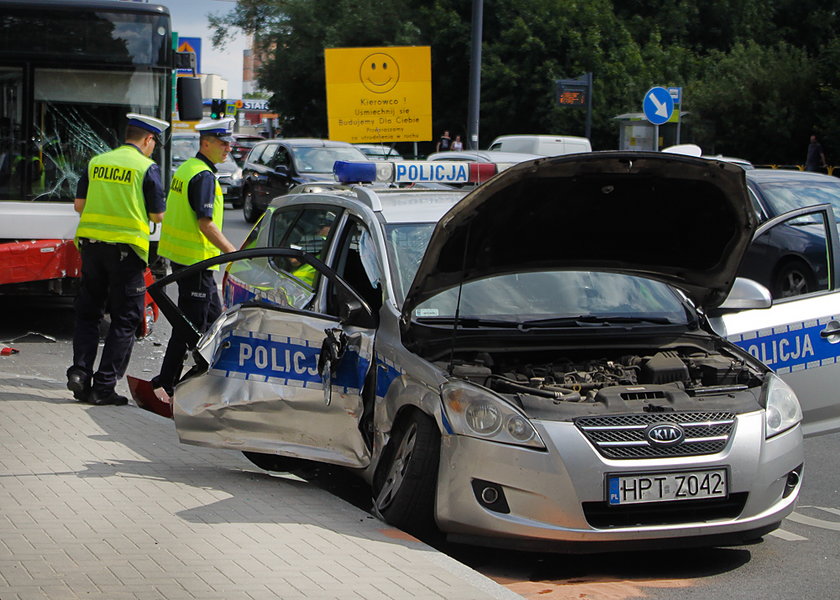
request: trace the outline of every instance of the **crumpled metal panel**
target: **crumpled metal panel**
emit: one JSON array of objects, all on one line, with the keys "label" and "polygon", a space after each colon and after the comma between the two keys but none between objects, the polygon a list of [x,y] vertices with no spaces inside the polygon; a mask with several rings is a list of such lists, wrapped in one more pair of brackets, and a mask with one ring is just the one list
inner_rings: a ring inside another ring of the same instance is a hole
[{"label": "crumpled metal panel", "polygon": [[209,371],[178,384],[175,393],[173,411],[177,430],[183,442],[240,450],[292,456],[355,467],[368,466],[370,453],[361,436],[359,424],[363,411],[361,392],[372,361],[373,335],[371,331],[346,328],[347,346],[333,376],[329,390],[325,390],[318,368],[318,361],[326,330],[338,327],[338,321],[262,307],[237,307],[222,315],[200,342],[198,349],[210,365]]}]

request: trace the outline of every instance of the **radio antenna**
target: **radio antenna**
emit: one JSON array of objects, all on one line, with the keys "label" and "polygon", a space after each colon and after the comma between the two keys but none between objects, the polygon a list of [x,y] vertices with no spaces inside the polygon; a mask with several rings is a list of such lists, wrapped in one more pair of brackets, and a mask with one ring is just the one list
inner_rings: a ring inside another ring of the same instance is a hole
[{"label": "radio antenna", "polygon": [[472,220],[467,228],[462,259],[461,274],[462,272],[461,280],[458,287],[458,294],[452,332],[449,362],[447,370],[451,376],[454,368],[454,355],[457,335],[457,331],[460,319],[460,309],[463,286],[463,276],[465,269],[467,253],[469,247],[470,237],[472,226]]}]

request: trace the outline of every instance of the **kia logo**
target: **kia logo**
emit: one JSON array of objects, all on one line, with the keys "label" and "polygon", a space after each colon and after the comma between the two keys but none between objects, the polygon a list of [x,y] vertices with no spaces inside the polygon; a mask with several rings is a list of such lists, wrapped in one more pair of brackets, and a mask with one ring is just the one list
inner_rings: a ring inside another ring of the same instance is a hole
[{"label": "kia logo", "polygon": [[684,438],[684,431],[679,425],[667,423],[665,424],[655,424],[648,427],[646,431],[646,437],[650,444],[657,445],[669,446],[678,444],[682,442]]}]

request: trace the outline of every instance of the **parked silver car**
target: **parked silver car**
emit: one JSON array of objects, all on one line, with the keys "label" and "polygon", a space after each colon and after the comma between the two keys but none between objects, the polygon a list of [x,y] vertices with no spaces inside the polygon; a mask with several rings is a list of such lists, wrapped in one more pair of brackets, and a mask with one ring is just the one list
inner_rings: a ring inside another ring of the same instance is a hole
[{"label": "parked silver car", "polygon": [[[768,290],[734,276],[756,226],[741,168],[724,162],[640,152],[536,159],[513,166],[470,192],[404,189],[345,184],[304,184],[271,205],[239,251],[213,261],[230,262],[224,281],[225,313],[194,345],[194,365],[176,388],[173,409],[179,437],[186,443],[239,450],[263,469],[288,470],[305,458],[355,469],[371,485],[376,513],[395,526],[420,534],[435,526],[455,541],[516,547],[601,551],[628,547],[739,544],[774,530],[795,507],[803,468],[802,411],[793,390],[751,354],[712,332],[703,311],[769,307]],[[461,177],[469,165],[402,162],[335,165],[342,181],[370,181],[373,174],[399,183],[413,171],[420,179]],[[174,327],[189,327],[159,287],[155,292]],[[162,280],[161,287],[191,273],[189,269]]]}]

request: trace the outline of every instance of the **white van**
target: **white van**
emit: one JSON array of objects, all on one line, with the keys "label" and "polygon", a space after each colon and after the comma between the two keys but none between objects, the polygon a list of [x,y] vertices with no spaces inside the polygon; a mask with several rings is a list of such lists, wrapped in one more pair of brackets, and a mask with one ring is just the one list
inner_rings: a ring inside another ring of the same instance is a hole
[{"label": "white van", "polygon": [[576,153],[591,152],[590,140],[584,137],[543,135],[505,135],[497,137],[491,144],[488,150],[497,151],[528,153],[546,156],[553,156]]}]

